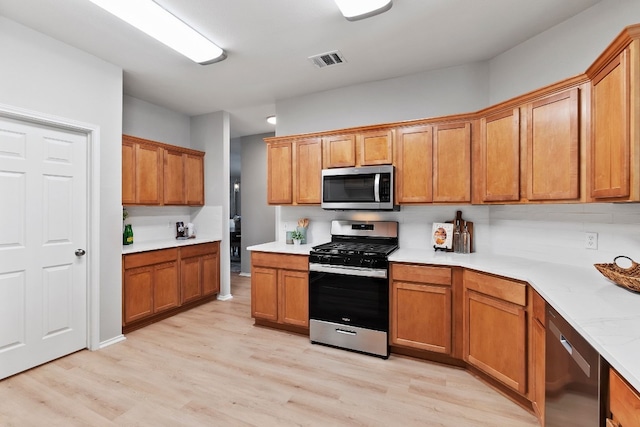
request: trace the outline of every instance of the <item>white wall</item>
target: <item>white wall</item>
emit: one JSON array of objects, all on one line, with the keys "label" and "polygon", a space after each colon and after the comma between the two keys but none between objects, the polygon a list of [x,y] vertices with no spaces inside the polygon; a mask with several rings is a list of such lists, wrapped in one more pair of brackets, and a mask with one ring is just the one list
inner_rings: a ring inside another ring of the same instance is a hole
[{"label": "white wall", "polygon": [[264,138],[274,136],[272,133],[248,136],[241,138],[241,159],[242,164],[241,175],[241,190],[240,194],[243,206],[241,244],[241,273],[250,274],[250,253],[245,249],[249,246],[275,240],[275,212],[276,208],[267,204],[266,159],[266,144]]},{"label": "white wall", "polygon": [[640,2],[636,0],[603,0],[594,6],[558,25],[534,37],[494,58],[490,62],[490,104],[494,104],[570,77],[584,73],[586,70],[624,28],[629,25],[640,23]]},{"label": "white wall", "polygon": [[230,287],[230,241],[228,220],[229,216],[229,196],[228,191],[230,183],[229,164],[230,141],[229,118],[229,113],[224,111],[191,117],[191,140],[192,148],[206,152],[205,159],[205,207],[201,208],[194,218],[195,225],[210,223],[211,219],[215,221],[212,225],[222,231],[222,239],[220,247],[220,269],[221,285],[219,299],[226,299],[231,298]]},{"label": "white wall", "polygon": [[134,136],[183,147],[191,148],[190,133],[190,117],[184,114],[126,95],[123,98],[123,134]]},{"label": "white wall", "polygon": [[486,106],[489,100],[488,87],[488,63],[475,63],[421,73],[398,78],[360,84],[338,89],[277,101],[276,108],[278,119],[276,134],[280,136],[301,133],[315,132],[366,125],[441,116],[476,111]]},{"label": "white wall", "polygon": [[0,103],[99,126],[100,132],[100,339],[102,343],[121,335],[122,315],[121,274],[121,172],[122,94],[122,69],[4,18],[0,17]]}]

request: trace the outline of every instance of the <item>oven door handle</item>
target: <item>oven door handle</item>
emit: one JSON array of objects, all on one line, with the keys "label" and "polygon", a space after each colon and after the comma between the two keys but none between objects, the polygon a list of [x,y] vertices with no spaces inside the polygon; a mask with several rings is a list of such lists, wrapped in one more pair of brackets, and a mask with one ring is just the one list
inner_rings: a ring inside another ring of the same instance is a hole
[{"label": "oven door handle", "polygon": [[356,276],[378,278],[387,278],[387,269],[374,269],[358,267],[341,266],[325,265],[323,264],[309,263],[309,271],[352,276]]},{"label": "oven door handle", "polygon": [[374,180],[374,201],[376,202],[380,202],[380,178],[381,174],[376,172]]}]

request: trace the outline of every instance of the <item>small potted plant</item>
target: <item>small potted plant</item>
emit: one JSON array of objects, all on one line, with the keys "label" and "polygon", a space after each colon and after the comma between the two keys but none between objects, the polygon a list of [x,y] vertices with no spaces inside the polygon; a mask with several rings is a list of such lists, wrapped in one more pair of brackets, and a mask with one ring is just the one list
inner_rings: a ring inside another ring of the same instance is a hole
[{"label": "small potted plant", "polygon": [[300,245],[300,244],[304,237],[303,233],[297,230],[296,230],[292,232],[291,237],[293,241],[294,245]]}]

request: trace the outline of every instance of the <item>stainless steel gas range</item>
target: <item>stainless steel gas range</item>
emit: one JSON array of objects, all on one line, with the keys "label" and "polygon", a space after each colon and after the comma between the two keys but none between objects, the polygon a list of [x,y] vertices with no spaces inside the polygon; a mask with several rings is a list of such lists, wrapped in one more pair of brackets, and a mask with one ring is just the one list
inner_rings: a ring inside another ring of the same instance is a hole
[{"label": "stainless steel gas range", "polygon": [[389,302],[388,256],[398,248],[398,223],[389,221],[331,221],[331,242],[313,247],[309,260],[309,298],[310,338],[312,343],[324,344],[388,358]]}]

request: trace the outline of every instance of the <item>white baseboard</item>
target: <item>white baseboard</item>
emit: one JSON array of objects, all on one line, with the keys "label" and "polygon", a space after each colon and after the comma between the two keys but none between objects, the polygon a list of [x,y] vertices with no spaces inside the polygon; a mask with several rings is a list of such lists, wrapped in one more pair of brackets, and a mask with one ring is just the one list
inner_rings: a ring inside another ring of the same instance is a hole
[{"label": "white baseboard", "polygon": [[115,337],[105,341],[101,342],[99,346],[99,350],[109,346],[126,340],[125,336],[121,334],[121,335]]},{"label": "white baseboard", "polygon": [[220,295],[220,293],[217,297],[217,300],[223,301],[227,301],[232,299],[234,297],[230,294],[224,295]]},{"label": "white baseboard", "polygon": [[251,277],[251,274],[249,273],[244,272],[240,272],[239,275],[239,276],[246,277]]}]

